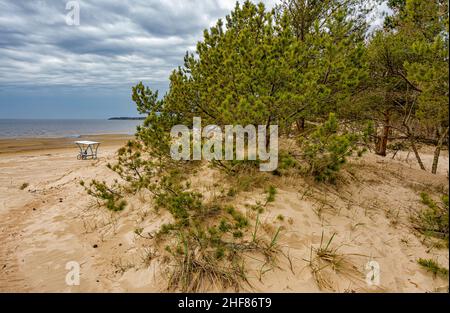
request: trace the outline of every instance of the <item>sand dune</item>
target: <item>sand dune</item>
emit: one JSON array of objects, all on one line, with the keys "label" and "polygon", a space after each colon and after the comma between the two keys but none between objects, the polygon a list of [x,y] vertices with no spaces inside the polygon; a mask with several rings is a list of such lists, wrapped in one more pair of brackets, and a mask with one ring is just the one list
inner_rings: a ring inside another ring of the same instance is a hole
[{"label": "sand dune", "polygon": [[[430,275],[415,262],[419,257],[436,259],[442,264],[448,264],[448,249],[431,248],[412,229],[409,220],[410,212],[421,208],[419,192],[425,190],[435,195],[448,190],[448,155],[446,151],[441,159],[438,176],[418,170],[411,156],[402,153],[394,160],[369,154],[362,159],[353,161],[347,173],[336,187],[312,184],[299,177],[283,177],[273,180],[278,189],[275,202],[271,203],[262,219],[284,227],[280,240],[281,251],[277,266],[260,275],[261,263],[257,260],[249,260],[251,270],[248,274],[251,286],[242,291],[287,292],[335,291],[340,292],[431,292],[448,290],[448,281]],[[146,240],[133,234],[136,227],[141,227],[147,232],[155,229],[169,217],[154,211],[145,194],[135,195],[125,211],[113,214],[95,205],[95,201],[87,195],[78,182],[95,178],[109,180],[114,178],[105,165],[114,160],[116,149],[127,139],[123,137],[101,138],[105,144],[101,146],[98,161],[77,161],[75,147],[54,146],[53,150],[42,150],[36,142],[29,140],[27,149],[19,143],[0,141],[0,291],[39,292],[92,292],[111,291],[156,292],[165,291],[166,286],[161,263],[155,250]],[[318,248],[322,237],[329,239],[334,233],[333,244],[343,259],[345,267],[339,270],[329,268],[321,272],[325,287],[319,286],[310,265],[311,247]],[[79,286],[67,286],[65,279],[67,272],[65,265],[70,261],[81,263],[81,280]],[[381,270],[379,286],[368,286],[365,280],[367,272],[366,265],[371,260],[378,261]],[[263,195],[263,191],[257,189],[239,194],[235,200],[240,209],[245,211],[245,202],[250,204]],[[206,168],[198,174],[198,183],[206,186],[222,180],[221,174]],[[424,153],[424,160],[429,169],[432,155]],[[27,187],[21,190],[22,183],[28,183]],[[284,216],[283,220],[276,220],[278,215]]]}]

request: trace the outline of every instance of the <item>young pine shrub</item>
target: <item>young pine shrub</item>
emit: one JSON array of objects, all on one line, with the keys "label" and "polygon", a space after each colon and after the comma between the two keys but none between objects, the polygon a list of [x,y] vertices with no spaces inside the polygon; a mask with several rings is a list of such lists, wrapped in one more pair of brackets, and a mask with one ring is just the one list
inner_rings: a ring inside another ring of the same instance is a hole
[{"label": "young pine shrub", "polygon": [[101,182],[93,179],[87,187],[85,182],[81,180],[80,185],[84,187],[88,194],[92,196],[98,200],[108,209],[115,212],[124,210],[126,206],[126,202],[123,198],[121,191],[121,187],[116,180],[112,187],[108,186],[105,181]]},{"label": "young pine shrub", "polygon": [[162,225],[156,237],[159,241],[166,243],[165,252],[169,264],[167,268],[168,278],[168,289],[186,292],[194,292],[208,290],[213,286],[220,286],[225,289],[230,288],[238,291],[242,284],[247,282],[244,254],[250,252],[258,253],[267,259],[267,264],[272,264],[276,253],[278,232],[270,244],[265,238],[256,238],[256,230],[253,236],[253,240],[249,240],[251,226],[249,218],[234,206],[213,202],[206,202],[200,194],[186,189],[176,176],[160,180],[156,203],[162,209],[168,210],[173,218],[173,223]]},{"label": "young pine shrub", "polygon": [[427,208],[420,211],[412,216],[412,221],[415,229],[426,236],[441,239],[447,242],[448,247],[449,233],[449,208],[448,195],[443,195],[441,198],[441,203],[438,203],[431,198],[427,193],[423,192],[420,195],[421,201]]},{"label": "young pine shrub", "polygon": [[443,277],[446,278],[448,277],[448,269],[445,268],[439,265],[438,262],[432,259],[428,259],[418,258],[417,263],[427,270],[427,271],[432,273],[434,277],[438,276],[438,275]]},{"label": "young pine shrub", "polygon": [[296,160],[294,156],[289,153],[291,152],[285,151],[279,151],[278,162],[278,168],[271,173],[276,176],[281,176],[288,175],[293,172],[297,172],[300,167],[298,160]]},{"label": "young pine shrub", "polygon": [[267,193],[266,204],[270,202],[274,202],[275,201],[275,197],[277,192],[276,188],[274,186],[270,185],[267,189],[266,191]]},{"label": "young pine shrub", "polygon": [[367,136],[367,131],[362,134],[354,133],[349,133],[340,131],[338,121],[334,113],[330,113],[328,120],[314,131],[309,138],[302,140],[301,145],[304,151],[303,157],[308,166],[307,170],[309,174],[313,175],[316,180],[320,182],[329,182],[334,183],[338,172],[346,162],[348,157],[356,153],[359,157],[367,150],[364,148],[359,149],[359,144],[360,140]]}]

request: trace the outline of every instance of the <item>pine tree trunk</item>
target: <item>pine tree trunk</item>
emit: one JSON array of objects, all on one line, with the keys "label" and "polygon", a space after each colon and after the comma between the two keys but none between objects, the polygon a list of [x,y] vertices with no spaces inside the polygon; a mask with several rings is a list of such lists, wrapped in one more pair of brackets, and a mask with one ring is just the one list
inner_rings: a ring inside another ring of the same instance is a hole
[{"label": "pine tree trunk", "polygon": [[421,169],[425,171],[426,171],[426,169],[423,163],[419,154],[416,146],[414,140],[415,139],[411,137],[411,146],[414,152],[416,158]]},{"label": "pine tree trunk", "polygon": [[418,152],[417,148],[415,144],[415,137],[412,132],[410,127],[407,122],[403,121],[405,122],[403,124],[407,131],[407,134],[411,143],[411,146],[415,155],[416,158],[419,165],[422,170],[426,171],[426,169],[424,165]]},{"label": "pine tree trunk", "polygon": [[271,119],[272,119],[270,115],[269,117],[266,124],[266,150],[268,150],[270,146],[270,127]]},{"label": "pine tree trunk", "polygon": [[296,119],[297,128],[300,133],[304,131],[305,127],[305,118],[301,117],[303,118],[301,118],[297,120]]},{"label": "pine tree trunk", "polygon": [[448,133],[449,127],[447,127],[443,134],[440,137],[434,153],[434,155],[432,167],[432,174],[436,174],[437,173],[437,169],[439,158],[440,153],[443,143],[444,140]]},{"label": "pine tree trunk", "polygon": [[382,156],[386,156],[387,145],[388,141],[388,137],[390,129],[390,124],[389,126],[390,120],[390,115],[388,110],[384,114],[385,119],[384,120],[382,135],[378,137],[378,139],[376,147],[376,154]]}]

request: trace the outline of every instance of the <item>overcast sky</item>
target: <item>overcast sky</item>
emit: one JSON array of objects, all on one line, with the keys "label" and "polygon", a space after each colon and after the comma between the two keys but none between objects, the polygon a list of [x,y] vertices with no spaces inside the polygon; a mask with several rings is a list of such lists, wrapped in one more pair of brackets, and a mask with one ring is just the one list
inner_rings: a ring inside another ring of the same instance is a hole
[{"label": "overcast sky", "polygon": [[[79,0],[80,14],[80,25],[67,25],[67,15],[73,12],[73,6],[66,7],[68,0],[0,0],[0,118],[101,118],[113,116],[137,116],[136,108],[130,99],[131,87],[140,81],[163,93],[167,90],[169,73],[181,63],[186,50],[194,51],[196,42],[201,39],[203,30],[228,14],[234,8],[235,0]],[[263,0],[268,7],[272,7],[278,0]],[[70,15],[69,22],[75,21]]]}]

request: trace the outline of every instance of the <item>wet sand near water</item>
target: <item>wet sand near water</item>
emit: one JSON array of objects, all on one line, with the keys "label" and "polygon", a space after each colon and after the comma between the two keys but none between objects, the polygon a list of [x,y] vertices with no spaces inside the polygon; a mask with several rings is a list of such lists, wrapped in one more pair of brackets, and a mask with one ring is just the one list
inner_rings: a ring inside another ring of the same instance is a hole
[{"label": "wet sand near water", "polygon": [[74,142],[76,141],[83,140],[97,141],[101,143],[101,147],[106,147],[122,145],[128,140],[133,138],[133,136],[128,135],[105,134],[101,135],[86,135],[75,138],[8,138],[6,139],[0,138],[0,155],[28,152],[42,152],[66,149],[73,148],[75,153],[77,152],[77,148]]}]

